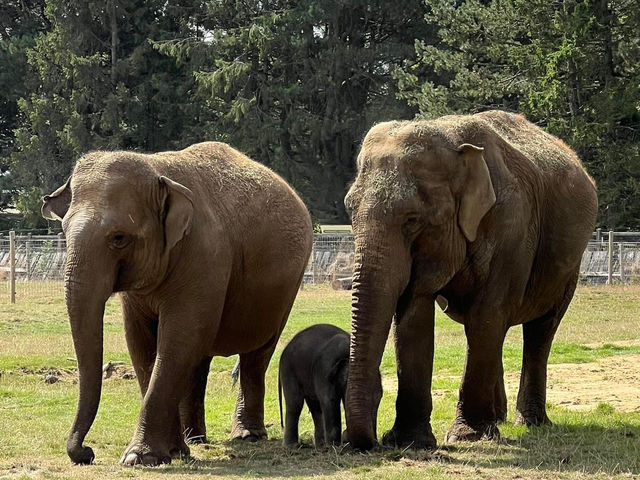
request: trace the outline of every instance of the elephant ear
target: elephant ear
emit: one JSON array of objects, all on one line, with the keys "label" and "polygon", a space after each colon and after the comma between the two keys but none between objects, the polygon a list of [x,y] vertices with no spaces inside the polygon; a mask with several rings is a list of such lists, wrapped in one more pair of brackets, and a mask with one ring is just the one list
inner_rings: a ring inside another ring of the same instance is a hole
[{"label": "elephant ear", "polygon": [[170,250],[190,231],[194,208],[193,203],[193,192],[186,187],[162,175],[159,179],[161,185],[165,190],[165,196],[163,206],[163,216],[162,214],[165,242],[165,247]]},{"label": "elephant ear", "polygon": [[462,189],[460,207],[458,215],[458,224],[468,241],[475,241],[480,222],[497,200],[495,194],[487,165],[482,154],[484,148],[468,144],[462,144],[457,150],[462,159],[465,179]]},{"label": "elephant ear", "polygon": [[43,204],[41,208],[41,213],[44,218],[50,220],[56,220],[61,221],[67,213],[72,198],[71,185],[71,176],[62,186],[61,186],[52,193],[43,197]]}]

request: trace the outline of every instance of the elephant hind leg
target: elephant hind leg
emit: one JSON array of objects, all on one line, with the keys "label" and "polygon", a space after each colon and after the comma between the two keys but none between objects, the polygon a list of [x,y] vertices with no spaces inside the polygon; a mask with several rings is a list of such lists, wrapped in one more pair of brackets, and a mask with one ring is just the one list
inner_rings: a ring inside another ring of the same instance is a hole
[{"label": "elephant hind leg", "polygon": [[304,405],[304,395],[296,379],[288,372],[280,372],[280,380],[285,406],[284,433],[283,442],[285,446],[293,446],[298,444],[299,440],[298,428],[300,415]]},{"label": "elephant hind leg", "polygon": [[314,426],[314,444],[317,449],[326,447],[325,438],[325,426],[324,413],[321,405],[319,401],[308,398],[307,397],[306,401],[313,420]]},{"label": "elephant hind leg", "polygon": [[279,337],[279,332],[266,345],[252,352],[240,354],[240,386],[237,399],[231,436],[232,440],[236,439],[254,441],[266,438],[267,434],[264,421],[265,374]]},{"label": "elephant hind leg", "polygon": [[563,297],[556,306],[544,315],[529,322],[523,324],[523,358],[519,390],[517,400],[515,424],[523,425],[552,425],[546,413],[546,393],[547,365],[553,339],[561,320],[565,313],[573,296],[577,281],[577,273],[567,284]]}]

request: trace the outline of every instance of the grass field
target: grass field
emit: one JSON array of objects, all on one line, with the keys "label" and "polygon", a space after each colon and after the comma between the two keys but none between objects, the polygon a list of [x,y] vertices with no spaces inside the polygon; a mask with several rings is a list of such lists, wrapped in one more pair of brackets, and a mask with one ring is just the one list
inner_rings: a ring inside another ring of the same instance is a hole
[{"label": "grass field", "polygon": [[[503,352],[510,406],[508,422],[501,426],[502,440],[444,446],[433,452],[381,449],[365,454],[344,449],[317,451],[310,446],[313,433],[310,415],[304,413],[300,430],[306,446],[292,451],[281,446],[276,383],[278,357],[286,342],[303,327],[316,323],[332,323],[349,330],[350,292],[335,292],[323,286],[301,291],[268,372],[265,408],[269,440],[253,444],[233,443],[228,440],[236,395],[229,374],[236,357],[213,359],[207,393],[207,427],[211,444],[192,446],[192,456],[158,468],[123,468],[117,463],[133,432],[140,405],[137,381],[115,375],[104,381],[101,407],[86,441],[96,452],[96,465],[80,467],[71,464],[65,453],[66,436],[76,410],[77,390],[73,348],[63,299],[46,296],[0,307],[0,478],[90,479],[151,478],[191,479],[194,475],[215,478],[371,478],[420,479],[470,478],[509,479],[640,478],[640,406],[626,401],[640,391],[640,287],[580,288],[558,332],[551,356],[551,388],[561,396],[548,407],[554,426],[529,429],[512,425],[520,359],[520,328],[510,332]],[[440,442],[454,417],[459,380],[464,360],[465,345],[462,327],[437,313],[433,429]],[[105,360],[128,361],[117,297],[108,303],[105,319]],[[393,348],[389,341],[382,364],[385,392],[379,414],[379,433],[388,430],[394,421],[395,371]],[[570,380],[583,389],[581,400],[575,404],[573,391],[562,382]],[[46,385],[44,377],[51,368],[62,380]],[[587,400],[592,397],[606,399],[591,406]],[[617,396],[617,389],[628,391],[629,397]]]}]

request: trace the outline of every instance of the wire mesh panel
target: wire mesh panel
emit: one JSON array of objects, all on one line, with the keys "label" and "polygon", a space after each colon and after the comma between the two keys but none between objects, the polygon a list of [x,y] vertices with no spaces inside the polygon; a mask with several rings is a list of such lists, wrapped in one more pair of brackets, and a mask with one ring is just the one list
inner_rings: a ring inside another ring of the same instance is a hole
[{"label": "wire mesh panel", "polygon": [[[62,235],[38,236],[21,235],[15,237],[15,278],[16,302],[27,299],[63,297],[64,266],[66,259],[66,241]],[[609,276],[609,244],[604,234],[599,239],[590,241],[583,255],[580,270],[582,283],[592,284],[619,283],[627,283],[640,284],[640,234],[629,234],[625,232],[624,236],[616,232],[611,250],[612,271]],[[304,284],[317,283],[330,284],[336,289],[350,289],[351,285],[355,259],[354,237],[346,232],[336,234],[315,234],[312,253],[304,275]],[[0,235],[0,302],[9,302],[11,297],[10,286],[10,236]]]},{"label": "wire mesh panel", "polygon": [[351,287],[351,280],[355,258],[354,240],[352,235],[348,234],[315,234],[312,252],[304,277],[304,283],[330,283],[337,289]]},{"label": "wire mesh panel", "polygon": [[[582,257],[580,272],[582,283],[593,284],[618,283],[631,283],[636,284],[640,283],[640,241],[614,241],[610,250],[608,241],[590,241]],[[609,254],[611,250],[611,268],[609,264]]]},{"label": "wire mesh panel", "polygon": [[[63,294],[63,285],[64,267],[66,259],[66,242],[62,236],[15,236],[15,275],[16,303],[25,298],[49,297]],[[0,242],[0,284],[0,298],[9,298],[10,294],[9,281],[10,271],[9,238],[1,237]]]}]

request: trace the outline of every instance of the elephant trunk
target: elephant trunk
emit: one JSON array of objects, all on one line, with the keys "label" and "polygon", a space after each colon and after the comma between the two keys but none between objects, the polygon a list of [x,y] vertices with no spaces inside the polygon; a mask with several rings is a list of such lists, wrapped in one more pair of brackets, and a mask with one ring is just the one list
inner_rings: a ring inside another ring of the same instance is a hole
[{"label": "elephant trunk", "polygon": [[94,454],[91,448],[83,446],[83,441],[95,418],[100,400],[102,380],[103,342],[103,319],[105,304],[110,294],[113,283],[109,274],[102,274],[102,270],[79,256],[73,248],[69,247],[65,275],[65,298],[69,316],[79,373],[79,397],[76,415],[67,442],[67,452],[73,463],[86,464],[93,462]]},{"label": "elephant trunk", "polygon": [[[410,261],[405,262],[408,258],[408,249],[405,253],[401,243],[380,241],[380,236],[374,241],[370,239],[361,241],[356,240],[356,263],[353,281],[352,306],[352,327],[350,361],[346,400],[346,420],[348,441],[356,448],[366,450],[376,445],[377,404],[372,392],[376,391],[376,386],[379,381],[379,368],[398,299],[408,282],[410,269]],[[392,254],[389,245],[396,245]]]}]

